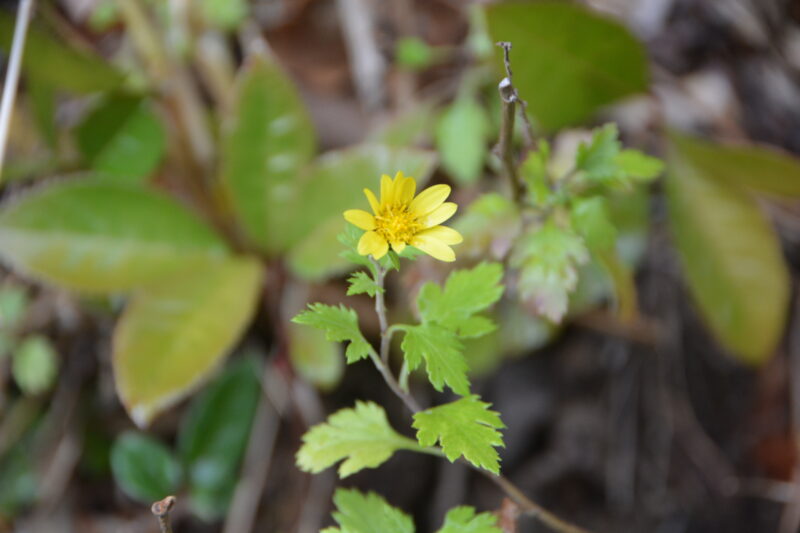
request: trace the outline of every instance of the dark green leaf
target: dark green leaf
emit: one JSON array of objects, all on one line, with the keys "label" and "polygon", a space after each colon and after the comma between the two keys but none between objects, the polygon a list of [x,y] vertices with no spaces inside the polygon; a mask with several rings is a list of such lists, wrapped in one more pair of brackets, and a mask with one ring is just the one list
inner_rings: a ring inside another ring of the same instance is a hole
[{"label": "dark green leaf", "polygon": [[122,434],[114,443],[111,454],[111,466],[115,481],[127,495],[143,504],[149,505],[173,493],[178,489],[181,477],[181,468],[169,449],[161,443],[142,433],[129,431]]}]

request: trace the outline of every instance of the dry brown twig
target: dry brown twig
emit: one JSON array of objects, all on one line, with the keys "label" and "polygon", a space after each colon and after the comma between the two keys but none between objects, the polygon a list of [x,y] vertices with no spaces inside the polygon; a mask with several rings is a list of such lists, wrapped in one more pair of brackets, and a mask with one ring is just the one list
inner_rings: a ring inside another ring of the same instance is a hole
[{"label": "dry brown twig", "polygon": [[167,497],[152,504],[151,509],[152,514],[157,517],[159,524],[161,533],[173,533],[170,517],[170,513],[176,502],[176,498],[173,496],[167,496]]}]

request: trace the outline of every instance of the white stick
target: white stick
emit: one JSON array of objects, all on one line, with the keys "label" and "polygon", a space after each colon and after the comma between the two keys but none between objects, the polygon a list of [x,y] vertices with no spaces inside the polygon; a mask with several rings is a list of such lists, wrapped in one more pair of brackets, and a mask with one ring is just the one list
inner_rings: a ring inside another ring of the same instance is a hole
[{"label": "white stick", "polygon": [[0,179],[2,179],[2,172],[9,130],[18,83],[25,40],[33,9],[33,0],[21,0],[18,10],[10,57],[0,105]]}]

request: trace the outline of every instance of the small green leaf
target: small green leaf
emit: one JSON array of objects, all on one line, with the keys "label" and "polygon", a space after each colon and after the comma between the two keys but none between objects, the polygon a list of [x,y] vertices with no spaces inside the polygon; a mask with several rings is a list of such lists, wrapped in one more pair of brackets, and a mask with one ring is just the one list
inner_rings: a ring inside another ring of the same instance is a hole
[{"label": "small green leaf", "polygon": [[[35,19],[31,24],[26,39],[22,66],[25,74],[43,84],[68,90],[77,93],[89,93],[113,90],[121,85],[124,80],[123,76],[100,57],[72,48],[65,39],[56,37],[53,29]],[[0,13],[0,47],[4,52],[9,53],[15,25],[15,15],[3,9]]]},{"label": "small green leaf", "polygon": [[299,468],[305,472],[317,473],[345,459],[339,468],[339,477],[344,478],[365,468],[375,468],[390,458],[396,450],[420,450],[416,442],[395,432],[389,424],[383,408],[371,402],[356,402],[355,408],[343,409],[331,415],[326,422],[313,427],[303,437],[303,444],[297,454],[296,461]]},{"label": "small green leaf", "polygon": [[618,153],[615,159],[616,164],[623,174],[641,180],[650,180],[655,178],[662,173],[664,169],[664,165],[662,161],[632,149],[626,149]]},{"label": "small green leaf", "polygon": [[608,250],[614,247],[617,237],[617,230],[611,221],[607,203],[604,197],[596,196],[588,198],[579,198],[572,204],[571,215],[572,226],[583,239],[589,248],[595,250]]},{"label": "small green leaf", "polygon": [[513,43],[512,58],[514,73],[514,83],[533,115],[544,128],[550,131],[583,121],[599,108],[632,94],[645,91],[648,85],[648,63],[644,47],[622,24],[594,13],[582,6],[563,2],[543,1],[539,2],[515,2],[494,4],[487,8],[488,27],[493,42],[506,41]]},{"label": "small green leaf", "polygon": [[29,301],[26,290],[20,286],[7,284],[0,287],[0,330],[9,331],[14,329],[23,318],[28,309]]},{"label": "small green leaf", "polygon": [[550,159],[550,145],[546,140],[542,139],[538,144],[537,150],[529,152],[520,169],[523,178],[527,184],[529,197],[531,202],[534,206],[546,206],[552,195],[548,170],[548,166]]},{"label": "small green leaf", "polygon": [[141,503],[148,505],[173,493],[178,489],[181,478],[181,469],[179,464],[165,445],[142,433],[129,431],[122,434],[114,443],[111,453],[111,466],[115,481],[126,494]]},{"label": "small green leaf", "polygon": [[39,188],[4,205],[0,211],[0,256],[13,266],[30,275],[73,289],[95,292],[114,292],[135,288],[191,267],[196,263],[224,259],[228,254],[226,245],[202,220],[173,200],[161,194],[136,186],[97,180],[65,181]]},{"label": "small green leaf", "polygon": [[183,398],[208,378],[243,332],[254,312],[262,277],[262,265],[250,258],[237,258],[218,264],[197,264],[194,270],[149,286],[135,294],[117,325],[114,335],[113,367],[118,394],[131,417],[140,426],[146,425],[160,412]]},{"label": "small green leaf", "polygon": [[248,238],[269,254],[284,251],[291,242],[287,224],[293,214],[297,179],[301,169],[308,163],[315,149],[314,131],[310,119],[292,82],[274,62],[260,55],[251,57],[240,73],[236,83],[235,106],[224,127],[221,154],[221,184]]},{"label": "small green leaf", "polygon": [[239,475],[239,467],[247,445],[251,427],[261,393],[260,366],[253,357],[247,357],[233,363],[202,392],[192,403],[188,412],[183,419],[178,439],[178,450],[185,469],[192,507],[196,514],[207,520],[219,518],[225,515]]},{"label": "small green leaf", "polygon": [[374,493],[363,494],[356,490],[337,489],[333,499],[337,509],[332,515],[341,528],[329,528],[323,531],[346,533],[414,533],[415,529],[411,518],[401,511],[391,506],[381,497]]},{"label": "small green leaf", "polygon": [[289,352],[293,367],[301,378],[324,391],[332,389],[339,383],[344,371],[344,360],[341,344],[329,341],[326,337],[326,331],[313,329],[295,323],[287,324],[289,336]]},{"label": "small green leaf", "polygon": [[57,355],[49,340],[45,336],[35,335],[24,339],[14,351],[12,371],[15,381],[22,391],[27,395],[35,395],[43,393],[50,389],[55,379],[58,367]]},{"label": "small green leaf", "polygon": [[511,266],[520,269],[519,290],[523,298],[532,303],[538,313],[546,316],[554,322],[559,322],[567,311],[568,301],[568,294],[574,290],[578,282],[577,267],[589,260],[588,252],[581,238],[570,231],[562,228],[550,221],[543,226],[527,233],[519,238],[512,253]]},{"label": "small green leaf", "polygon": [[487,153],[487,137],[489,133],[490,125],[484,109],[472,96],[462,95],[453,102],[444,112],[440,118],[436,130],[436,146],[441,155],[443,168],[460,182],[468,184],[476,182],[480,176]]},{"label": "small green leaf", "polygon": [[589,144],[581,143],[576,154],[576,168],[586,173],[588,179],[596,181],[606,181],[616,178],[618,174],[617,158],[621,150],[621,144],[618,139],[618,130],[616,124],[608,124],[600,128],[596,129]]},{"label": "small green leaf", "polygon": [[450,510],[445,517],[445,522],[442,527],[437,533],[503,533],[497,524],[497,517],[491,513],[487,512],[476,514],[474,508],[467,506],[461,506]]},{"label": "small green leaf", "polygon": [[424,359],[429,380],[437,391],[442,391],[445,384],[458,394],[463,396],[469,394],[470,385],[467,375],[469,369],[463,354],[463,347],[455,332],[437,324],[432,323],[413,326],[404,326],[405,335],[401,346],[410,371],[416,369]]},{"label": "small green leaf", "polygon": [[502,280],[503,274],[502,266],[498,263],[482,263],[469,270],[457,270],[451,273],[443,289],[439,285],[429,282],[423,285],[417,298],[417,303],[423,322],[434,322],[456,331],[463,337],[474,337],[478,331],[488,332],[484,321],[473,315],[487,309],[499,300],[503,292]]},{"label": "small green leaf", "polygon": [[505,427],[497,412],[489,410],[490,404],[481,401],[477,395],[470,395],[451,403],[442,405],[414,414],[413,426],[417,431],[417,439],[421,446],[426,447],[432,446],[439,442],[447,458],[452,462],[461,456],[476,466],[497,474],[500,470],[499,463],[499,456],[495,447],[504,446],[502,435],[498,430]]},{"label": "small green leaf", "polygon": [[401,66],[416,70],[420,70],[425,68],[433,62],[435,56],[434,51],[430,46],[418,37],[404,37],[397,40],[395,51],[395,60]]},{"label": "small green leaf", "polygon": [[158,165],[165,151],[166,145],[166,135],[158,117],[154,114],[147,101],[139,97],[127,96],[112,96],[105,100],[86,117],[76,130],[76,138],[78,147],[92,169],[102,174],[131,183],[141,182],[149,176]]},{"label": "small green leaf", "polygon": [[349,286],[347,292],[348,296],[360,294],[367,294],[371,297],[375,297],[378,292],[382,293],[386,291],[378,285],[370,275],[363,271],[356,271],[348,280]]},{"label": "small green leaf", "polygon": [[743,362],[762,365],[773,354],[780,340],[786,323],[791,285],[778,238],[754,199],[736,183],[726,183],[706,174],[672,149],[666,183],[670,222],[688,286],[705,320],[723,345]]},{"label": "small green leaf", "polygon": [[201,0],[199,3],[199,9],[204,19],[213,26],[225,30],[236,30],[246,17],[248,13],[248,5],[246,0]]},{"label": "small green leaf", "polygon": [[326,337],[329,341],[342,342],[349,342],[346,351],[346,358],[349,365],[369,356],[372,348],[363,336],[358,325],[358,317],[355,311],[342,305],[338,307],[318,303],[309,305],[309,309],[295,316],[292,321],[298,324],[308,325],[326,332]]}]

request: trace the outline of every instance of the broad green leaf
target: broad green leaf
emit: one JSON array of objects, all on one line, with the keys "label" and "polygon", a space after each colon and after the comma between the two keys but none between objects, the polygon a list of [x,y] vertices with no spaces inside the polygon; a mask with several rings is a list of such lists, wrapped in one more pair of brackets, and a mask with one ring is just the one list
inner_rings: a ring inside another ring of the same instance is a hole
[{"label": "broad green leaf", "polygon": [[417,297],[417,303],[423,322],[435,322],[457,332],[461,337],[474,337],[492,330],[491,325],[487,326],[488,318],[472,316],[476,313],[486,310],[500,299],[503,292],[502,280],[503,270],[499,263],[482,263],[471,269],[457,270],[450,274],[443,289],[437,284],[430,282],[423,285]]},{"label": "broad green leaf", "polygon": [[529,301],[538,313],[547,317],[554,322],[559,322],[567,311],[569,293],[575,289],[578,280],[577,267],[589,259],[588,252],[581,238],[569,230],[560,227],[550,220],[542,227],[536,228],[519,238],[512,253],[511,266],[520,269],[518,289],[523,299]]},{"label": "broad green leaf", "polygon": [[41,335],[34,335],[24,339],[16,348],[13,355],[12,372],[16,383],[26,395],[36,395],[48,391],[54,382],[58,368],[57,354],[49,340]]},{"label": "broad green leaf", "polygon": [[[435,154],[423,150],[394,148],[380,145],[360,145],[346,150],[329,152],[317,160],[304,177],[290,223],[285,221],[281,228],[290,242],[300,242],[296,248],[304,250],[304,258],[302,262],[293,249],[290,253],[290,265],[295,273],[301,274],[311,272],[317,274],[312,279],[321,279],[331,274],[341,273],[342,264],[339,260],[340,247],[332,248],[329,237],[332,231],[342,231],[343,211],[354,208],[370,209],[362,189],[378,190],[382,173],[393,175],[398,171],[415,178],[420,189],[428,179],[434,168]],[[325,268],[326,264],[334,265],[328,273]],[[320,227],[333,228],[328,231],[318,231]]]},{"label": "broad green leaf", "polygon": [[454,331],[434,323],[411,326],[402,326],[405,333],[401,346],[410,371],[418,368],[424,359],[429,380],[437,391],[442,391],[445,384],[456,393],[463,396],[469,394],[470,385],[467,375],[469,369],[463,354],[463,346]]},{"label": "broad green leaf", "polygon": [[292,206],[295,196],[295,186],[300,171],[309,161],[315,149],[314,129],[297,91],[288,77],[275,63],[263,56],[255,55],[250,58],[240,73],[236,83],[235,107],[224,125],[221,152],[221,180],[222,186],[246,235],[263,250],[269,253],[284,251],[290,242],[287,223],[293,213]]},{"label": "broad green leaf", "polygon": [[329,390],[335,387],[340,381],[344,371],[344,360],[341,345],[327,339],[325,331],[311,328],[301,325],[292,323],[285,326],[288,330],[289,340],[289,354],[294,368],[298,375],[311,384],[323,390]]},{"label": "broad green leaf", "polygon": [[632,94],[646,91],[648,84],[647,60],[644,48],[624,26],[617,22],[593,13],[578,5],[562,2],[544,1],[527,3],[517,2],[495,4],[487,8],[488,25],[493,42],[508,41],[513,44],[512,57],[515,84],[533,115],[544,128],[550,131],[585,120],[599,108]]},{"label": "broad green leaf", "polygon": [[111,453],[111,466],[115,482],[127,495],[143,504],[148,505],[173,493],[178,489],[181,478],[181,467],[168,448],[151,437],[139,432],[128,431],[122,434],[114,443]]},{"label": "broad green leaf", "polygon": [[704,318],[721,343],[742,361],[752,364],[764,363],[775,350],[785,326],[791,289],[789,277],[777,236],[753,199],[735,183],[726,183],[704,173],[673,150],[670,154],[666,186],[671,226],[689,288]]},{"label": "broad green leaf", "polygon": [[800,162],[790,154],[769,146],[751,145],[720,144],[672,132],[670,136],[671,145],[678,155],[703,173],[722,182],[730,182],[739,184],[758,192],[774,195],[795,198],[800,197]]},{"label": "broad green leaf", "polygon": [[154,114],[147,101],[139,97],[129,96],[111,96],[92,111],[78,127],[76,131],[77,144],[82,154],[93,170],[120,180],[132,183],[140,182],[147,178],[158,165],[166,150],[166,135],[158,117]]},{"label": "broad green leaf", "polygon": [[612,250],[617,240],[617,230],[611,220],[606,200],[601,195],[587,198],[579,198],[574,202],[570,213],[572,225],[575,230],[584,240],[587,246],[593,250]]},{"label": "broad green leaf", "polygon": [[[77,93],[86,93],[108,91],[119,87],[123,81],[123,76],[100,57],[70,47],[68,42],[61,38],[56,38],[53,29],[34,20],[29,29],[25,45],[22,67],[26,75],[43,84],[68,90]],[[15,13],[3,9],[0,13],[0,47],[6,54],[9,52],[15,25]]]},{"label": "broad green leaf", "polygon": [[413,426],[417,431],[417,439],[421,446],[426,447],[432,446],[439,442],[447,458],[452,462],[461,456],[476,466],[497,474],[499,473],[499,456],[495,448],[504,445],[501,433],[497,430],[505,428],[498,413],[489,409],[490,404],[481,401],[477,395],[470,395],[450,403],[431,408],[414,414]]},{"label": "broad green leaf", "polygon": [[184,416],[178,439],[179,456],[185,469],[192,507],[196,514],[207,520],[223,517],[227,509],[238,479],[241,460],[246,450],[251,427],[261,393],[260,366],[253,357],[246,357],[233,363],[202,392],[192,403],[188,413]]},{"label": "broad green leaf", "polygon": [[372,348],[363,336],[358,324],[358,317],[354,310],[341,305],[337,307],[317,303],[308,305],[309,309],[295,316],[292,321],[298,324],[307,325],[325,331],[327,340],[338,342],[348,342],[346,357],[348,364],[356,362],[364,358],[368,357]]},{"label": "broad green leaf", "polygon": [[260,290],[262,267],[257,261],[247,258],[237,258],[214,264],[197,264],[193,270],[152,285],[136,292],[115,329],[113,361],[116,385],[120,398],[134,421],[144,427],[160,412],[182,399],[210,375],[238,339],[250,321]]},{"label": "broad green leaf", "polygon": [[409,516],[388,504],[383,498],[372,492],[365,494],[353,489],[337,489],[333,499],[337,509],[333,515],[340,528],[329,528],[323,531],[342,533],[414,533],[414,524]]},{"label": "broad green leaf", "polygon": [[375,468],[390,458],[396,450],[419,450],[418,444],[413,440],[398,434],[390,426],[383,408],[372,402],[356,402],[355,408],[343,409],[331,415],[326,422],[312,427],[303,437],[303,444],[297,454],[296,461],[299,468],[305,472],[317,473],[343,460],[338,471],[341,479],[366,468]]},{"label": "broad green leaf", "polygon": [[442,159],[442,167],[458,181],[464,183],[474,183],[480,176],[487,153],[487,137],[489,133],[490,125],[484,109],[472,96],[463,95],[456,99],[444,112],[440,118],[436,130],[436,145]]},{"label": "broad green leaf", "polygon": [[26,87],[28,99],[35,121],[40,131],[42,137],[50,149],[55,150],[58,144],[58,137],[59,133],[56,124],[56,113],[57,109],[56,96],[56,89],[52,86],[48,84],[39,82],[34,79],[27,80]]},{"label": "broad green leaf", "polygon": [[386,291],[383,288],[379,286],[369,274],[363,271],[358,271],[353,273],[348,280],[349,286],[347,291],[347,295],[367,294],[371,297],[375,297],[378,292],[382,293]]},{"label": "broad green leaf", "polygon": [[304,239],[292,248],[288,256],[288,266],[295,275],[301,279],[315,281],[344,274],[352,269],[352,262],[342,255],[343,247],[338,237],[348,225],[342,216],[329,218],[320,224]]},{"label": "broad green leaf", "polygon": [[228,254],[225,244],[204,222],[175,201],[159,193],[135,186],[95,180],[76,180],[40,187],[5,204],[0,211],[0,256],[17,269],[32,276],[73,289],[95,292],[115,292],[137,287],[192,266],[197,263],[223,259]]},{"label": "broad green leaf", "polygon": [[497,524],[497,517],[491,513],[487,512],[476,514],[474,508],[467,506],[461,506],[450,510],[445,517],[445,522],[442,527],[437,533],[503,533]]}]

